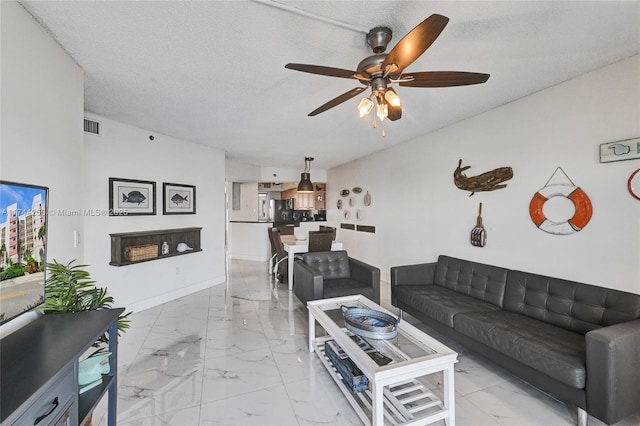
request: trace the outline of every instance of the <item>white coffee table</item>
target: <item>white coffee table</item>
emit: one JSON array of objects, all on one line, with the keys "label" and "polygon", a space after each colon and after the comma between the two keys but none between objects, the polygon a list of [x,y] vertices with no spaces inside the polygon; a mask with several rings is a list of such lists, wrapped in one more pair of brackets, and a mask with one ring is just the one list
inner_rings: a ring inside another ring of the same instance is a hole
[{"label": "white coffee table", "polygon": [[[316,353],[364,423],[373,425],[396,424],[426,425],[444,419],[447,425],[455,426],[454,373],[454,365],[457,361],[457,353],[405,321],[401,321],[398,327],[398,336],[392,339],[384,340],[365,339],[377,350],[394,361],[381,367],[353,342],[349,336],[352,333],[346,330],[340,309],[341,305],[367,308],[391,314],[390,312],[361,295],[350,296],[318,300],[308,302],[309,320],[309,350]],[[369,379],[369,391],[354,393],[346,386],[324,353],[324,343],[329,340],[335,340]],[[444,388],[442,401],[430,391],[420,378],[442,371]],[[322,336],[316,336],[316,321],[327,333]]]}]

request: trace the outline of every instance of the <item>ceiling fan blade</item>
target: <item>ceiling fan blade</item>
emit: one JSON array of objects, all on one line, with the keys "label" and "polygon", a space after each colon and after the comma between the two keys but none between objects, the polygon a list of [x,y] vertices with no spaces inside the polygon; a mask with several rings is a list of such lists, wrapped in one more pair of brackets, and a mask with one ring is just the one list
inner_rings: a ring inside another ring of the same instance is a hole
[{"label": "ceiling fan blade", "polygon": [[381,66],[385,76],[390,75],[398,75],[407,67],[426,51],[437,38],[444,29],[448,22],[449,18],[434,13],[404,36],[389,53],[383,62]]},{"label": "ceiling fan blade", "polygon": [[335,98],[324,104],[307,115],[310,116],[315,116],[344,102],[363,92],[368,87],[357,87]]},{"label": "ceiling fan blade", "polygon": [[303,72],[327,76],[345,78],[350,78],[355,79],[356,71],[330,67],[313,65],[292,63],[285,64],[285,68]]},{"label": "ceiling fan blade", "polygon": [[479,84],[486,82],[490,76],[489,74],[469,72],[445,71],[430,71],[426,72],[419,72],[402,74],[401,79],[414,78],[410,81],[403,81],[399,82],[399,86],[416,87],[444,87],[468,85]]}]

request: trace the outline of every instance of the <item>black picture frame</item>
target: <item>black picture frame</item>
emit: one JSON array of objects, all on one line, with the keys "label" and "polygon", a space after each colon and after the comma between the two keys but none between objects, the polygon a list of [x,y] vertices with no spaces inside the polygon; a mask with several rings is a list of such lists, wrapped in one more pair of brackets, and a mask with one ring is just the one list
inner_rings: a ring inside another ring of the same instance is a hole
[{"label": "black picture frame", "polygon": [[196,185],[191,185],[163,182],[163,215],[171,215],[192,214],[196,213]]},{"label": "black picture frame", "polygon": [[152,181],[118,178],[111,177],[109,180],[109,216],[129,216],[152,215],[156,215],[156,183]]}]

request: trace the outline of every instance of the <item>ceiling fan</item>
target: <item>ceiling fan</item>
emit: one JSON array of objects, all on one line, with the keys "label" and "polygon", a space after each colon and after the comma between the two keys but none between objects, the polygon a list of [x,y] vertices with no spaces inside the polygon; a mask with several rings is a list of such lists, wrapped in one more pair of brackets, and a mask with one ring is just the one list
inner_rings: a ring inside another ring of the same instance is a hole
[{"label": "ceiling fan", "polygon": [[444,87],[480,84],[486,82],[491,75],[482,73],[450,71],[433,71],[402,73],[405,69],[426,51],[437,38],[447,25],[449,18],[434,13],[414,28],[387,53],[383,53],[392,37],[392,30],[387,27],[375,27],[367,34],[366,39],[374,54],[362,60],[355,71],[344,69],[314,65],[291,63],[286,64],[285,68],[303,72],[341,78],[356,79],[365,86],[352,89],[327,102],[308,114],[308,116],[315,116],[336,106],[356,96],[371,86],[371,95],[361,101],[358,107],[361,117],[370,113],[374,105],[372,98],[377,102],[377,115],[381,120],[387,117],[393,121],[401,118],[402,111],[400,99],[394,89],[388,86],[394,83],[408,87]]}]

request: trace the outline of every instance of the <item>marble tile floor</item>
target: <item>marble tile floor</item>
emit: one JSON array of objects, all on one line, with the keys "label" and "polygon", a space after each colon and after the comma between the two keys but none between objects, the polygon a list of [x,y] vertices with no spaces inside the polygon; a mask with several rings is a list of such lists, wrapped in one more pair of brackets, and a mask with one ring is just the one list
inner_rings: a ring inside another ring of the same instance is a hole
[{"label": "marble tile floor", "polygon": [[[132,325],[119,341],[118,426],[277,425],[361,425],[360,420],[315,355],[307,352],[307,312],[301,303],[281,283],[274,288],[266,263],[235,260],[228,262],[228,282],[132,315]],[[494,364],[424,326],[417,325],[460,353],[455,375],[456,423],[461,426],[575,425],[577,413],[574,407],[569,407],[528,385]],[[93,425],[106,426],[106,397],[94,412]],[[383,283],[382,305],[394,312],[398,311],[390,305],[390,291],[388,283]],[[640,416],[631,416],[615,426],[640,425]],[[440,389],[441,377],[434,375],[428,379],[437,394]],[[588,426],[603,426],[602,422],[590,417]],[[405,320],[419,325],[418,320],[406,315]]]}]

